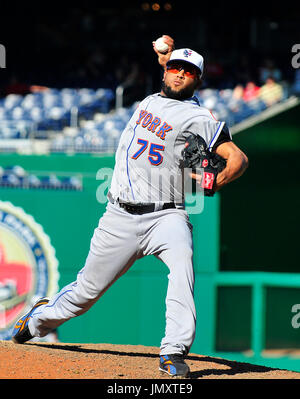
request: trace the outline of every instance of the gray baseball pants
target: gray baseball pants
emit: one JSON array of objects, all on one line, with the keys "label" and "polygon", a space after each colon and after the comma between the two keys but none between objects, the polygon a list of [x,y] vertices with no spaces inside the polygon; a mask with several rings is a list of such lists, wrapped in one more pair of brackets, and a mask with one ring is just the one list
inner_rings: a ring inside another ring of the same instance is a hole
[{"label": "gray baseball pants", "polygon": [[166,302],[166,322],[165,337],[161,340],[160,355],[176,353],[187,354],[193,342],[195,334],[196,316],[194,301],[194,280],[192,226],[186,211],[182,209],[169,209],[138,215],[133,215],[127,212],[118,205],[108,202],[106,211],[100,219],[98,226],[94,231],[85,265],[78,274],[76,281],[66,286],[50,300],[48,304],[37,308],[29,322],[29,330],[33,336],[42,337],[68,320],[84,313],[99,299],[112,284],[130,268],[137,259],[147,255],[154,255],[166,264],[169,269]]}]

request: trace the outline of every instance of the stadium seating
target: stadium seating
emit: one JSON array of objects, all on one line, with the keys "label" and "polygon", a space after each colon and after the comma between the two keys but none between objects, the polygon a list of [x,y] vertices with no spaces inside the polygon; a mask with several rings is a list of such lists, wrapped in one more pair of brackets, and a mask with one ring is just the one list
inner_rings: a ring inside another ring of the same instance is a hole
[{"label": "stadium seating", "polygon": [[[42,131],[54,131],[58,132],[51,139],[49,148],[51,152],[96,152],[115,151],[122,132],[137,106],[138,102],[127,108],[112,109],[112,102],[115,93],[108,89],[74,89],[66,88],[61,90],[51,89],[41,92],[28,94],[24,96],[16,95],[9,95],[0,101],[0,139],[11,139],[30,138],[30,132],[35,131],[35,137],[43,137]],[[242,98],[236,98],[233,89],[218,90],[206,88],[195,93],[203,106],[211,110],[216,119],[225,121],[230,127],[252,116],[257,115],[267,108],[264,102],[258,97],[250,101],[246,101]],[[76,124],[72,123],[72,113],[75,109],[76,113]]]},{"label": "stadium seating", "polygon": [[266,105],[258,98],[252,100],[247,102],[242,99],[236,99],[233,94],[233,90],[229,89],[221,90],[206,89],[198,92],[199,101],[207,108],[213,112],[214,117],[218,120],[225,120],[229,127],[242,121],[249,117],[259,113],[265,109],[266,109]]},{"label": "stadium seating", "polygon": [[53,152],[64,152],[68,150],[78,152],[88,152],[114,150],[116,149],[120,136],[126,125],[133,113],[137,105],[137,102],[130,107],[126,108],[121,108],[110,114],[102,115],[100,120],[95,119],[88,121],[82,123],[75,136],[73,137],[66,135],[61,136],[53,139],[50,150]]},{"label": "stadium seating", "polygon": [[[83,123],[74,137],[64,135],[53,139],[51,146],[51,151],[56,152],[75,151],[73,152],[115,151],[121,134],[126,125],[139,103],[135,103],[130,107],[117,109],[115,112],[102,116],[101,120],[94,119]],[[201,104],[213,112],[214,117],[218,120],[225,120],[229,127],[234,125],[251,116],[258,114],[267,107],[261,100],[257,99],[247,102],[241,99],[237,100],[234,98],[232,89],[222,90],[222,91],[211,89],[205,89],[195,93],[199,99]]]},{"label": "stadium seating", "polygon": [[72,89],[67,88],[63,89],[50,89],[40,92],[31,93],[24,96],[11,94],[0,100],[0,138],[26,138],[33,129],[36,131],[61,131],[65,126],[69,126],[71,122],[72,110],[76,110],[78,117],[91,118],[95,112],[107,113],[111,108],[111,103],[114,98],[114,94],[112,90],[108,89]]},{"label": "stadium seating", "polygon": [[26,189],[30,188],[39,189],[72,190],[82,190],[82,183],[80,178],[75,176],[67,176],[59,177],[52,173],[49,175],[39,176],[26,172],[21,166],[17,165],[12,166],[4,168],[0,167],[0,187],[21,188]]}]

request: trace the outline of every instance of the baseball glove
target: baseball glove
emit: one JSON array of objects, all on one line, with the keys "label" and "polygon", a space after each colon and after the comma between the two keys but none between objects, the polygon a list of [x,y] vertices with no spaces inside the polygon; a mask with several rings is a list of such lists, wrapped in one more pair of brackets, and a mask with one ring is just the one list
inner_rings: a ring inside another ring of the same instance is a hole
[{"label": "baseball glove", "polygon": [[204,191],[204,196],[213,196],[215,192],[217,175],[226,167],[226,160],[219,155],[210,151],[207,146],[206,142],[201,136],[192,134],[187,138],[184,148],[182,152],[182,164],[184,168],[188,168],[192,169],[192,172],[202,176],[200,184]]}]

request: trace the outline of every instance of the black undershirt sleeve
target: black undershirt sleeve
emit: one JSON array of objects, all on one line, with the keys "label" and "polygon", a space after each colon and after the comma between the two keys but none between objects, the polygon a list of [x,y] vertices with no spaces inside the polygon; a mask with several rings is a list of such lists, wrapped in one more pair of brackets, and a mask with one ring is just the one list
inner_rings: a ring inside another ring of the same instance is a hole
[{"label": "black undershirt sleeve", "polygon": [[219,136],[212,149],[212,152],[215,152],[218,146],[223,143],[232,141],[232,137],[226,124],[225,124]]}]

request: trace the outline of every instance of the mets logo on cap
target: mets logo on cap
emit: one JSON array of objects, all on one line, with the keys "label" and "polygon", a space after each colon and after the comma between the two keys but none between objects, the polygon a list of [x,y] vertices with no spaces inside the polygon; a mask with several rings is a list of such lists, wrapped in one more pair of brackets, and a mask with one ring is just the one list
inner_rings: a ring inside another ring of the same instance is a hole
[{"label": "mets logo on cap", "polygon": [[23,209],[16,207],[9,202],[4,202],[0,201],[0,340],[10,339],[15,322],[25,313],[30,309],[36,299],[46,296],[52,296],[57,292],[59,275],[58,270],[58,262],[55,256],[55,251],[41,225],[37,223],[31,215],[25,213]]},{"label": "mets logo on cap", "polygon": [[188,58],[188,57],[192,55],[192,51],[187,49],[185,49],[183,53],[184,57]]}]

